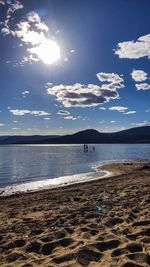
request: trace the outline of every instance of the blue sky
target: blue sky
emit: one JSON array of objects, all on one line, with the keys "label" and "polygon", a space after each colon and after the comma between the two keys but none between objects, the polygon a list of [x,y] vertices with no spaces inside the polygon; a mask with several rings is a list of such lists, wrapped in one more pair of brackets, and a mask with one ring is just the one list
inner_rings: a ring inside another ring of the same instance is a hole
[{"label": "blue sky", "polygon": [[78,1],[68,0],[44,0],[38,1],[26,0],[22,1],[12,0],[0,0],[0,93],[0,135],[9,134],[13,135],[20,134],[24,135],[37,134],[65,134],[88,128],[94,128],[103,132],[117,131],[128,128],[150,124],[150,32],[149,28],[150,22],[149,9],[150,11],[150,0],[82,0]]}]

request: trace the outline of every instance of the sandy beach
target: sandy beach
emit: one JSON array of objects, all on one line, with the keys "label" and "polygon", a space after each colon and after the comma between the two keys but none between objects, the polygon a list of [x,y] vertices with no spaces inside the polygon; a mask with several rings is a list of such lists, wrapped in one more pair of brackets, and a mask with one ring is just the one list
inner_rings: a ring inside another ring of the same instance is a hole
[{"label": "sandy beach", "polygon": [[51,267],[58,266],[68,266],[72,267],[83,266],[89,266],[140,267],[145,267],[150,265],[150,163],[130,163],[110,164],[99,168],[113,173],[111,177],[85,183],[72,185],[62,188],[50,189],[32,193],[31,192],[9,196],[0,196],[0,266],[11,267],[9,266],[22,267],[47,266]]}]

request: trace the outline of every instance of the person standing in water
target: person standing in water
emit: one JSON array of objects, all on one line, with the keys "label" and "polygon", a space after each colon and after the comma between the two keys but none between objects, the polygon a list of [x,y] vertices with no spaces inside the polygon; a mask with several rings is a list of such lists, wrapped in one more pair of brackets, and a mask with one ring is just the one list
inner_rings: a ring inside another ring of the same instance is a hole
[{"label": "person standing in water", "polygon": [[88,145],[86,144],[84,144],[84,152],[88,152]]},{"label": "person standing in water", "polygon": [[88,145],[86,143],[86,152],[88,152]]}]

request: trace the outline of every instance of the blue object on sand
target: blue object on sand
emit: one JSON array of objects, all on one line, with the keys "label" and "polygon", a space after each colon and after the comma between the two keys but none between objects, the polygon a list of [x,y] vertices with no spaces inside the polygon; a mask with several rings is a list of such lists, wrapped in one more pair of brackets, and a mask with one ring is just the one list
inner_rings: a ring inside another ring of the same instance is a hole
[{"label": "blue object on sand", "polygon": [[103,212],[103,208],[98,206],[96,207],[96,211],[101,212]]}]

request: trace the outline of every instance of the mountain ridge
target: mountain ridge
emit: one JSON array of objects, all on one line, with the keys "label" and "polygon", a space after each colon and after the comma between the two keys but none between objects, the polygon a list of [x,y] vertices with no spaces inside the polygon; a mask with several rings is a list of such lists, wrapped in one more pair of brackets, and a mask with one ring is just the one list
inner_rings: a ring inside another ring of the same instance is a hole
[{"label": "mountain ridge", "polygon": [[1,136],[0,140],[0,144],[2,145],[11,144],[81,144],[85,143],[89,144],[91,143],[95,144],[97,143],[101,144],[106,143],[150,143],[150,126],[144,126],[140,127],[132,128],[116,132],[100,132],[94,129],[88,129],[77,132],[73,134],[63,135],[64,136],[52,135],[48,135],[44,136],[40,135],[24,136],[5,136]]}]

